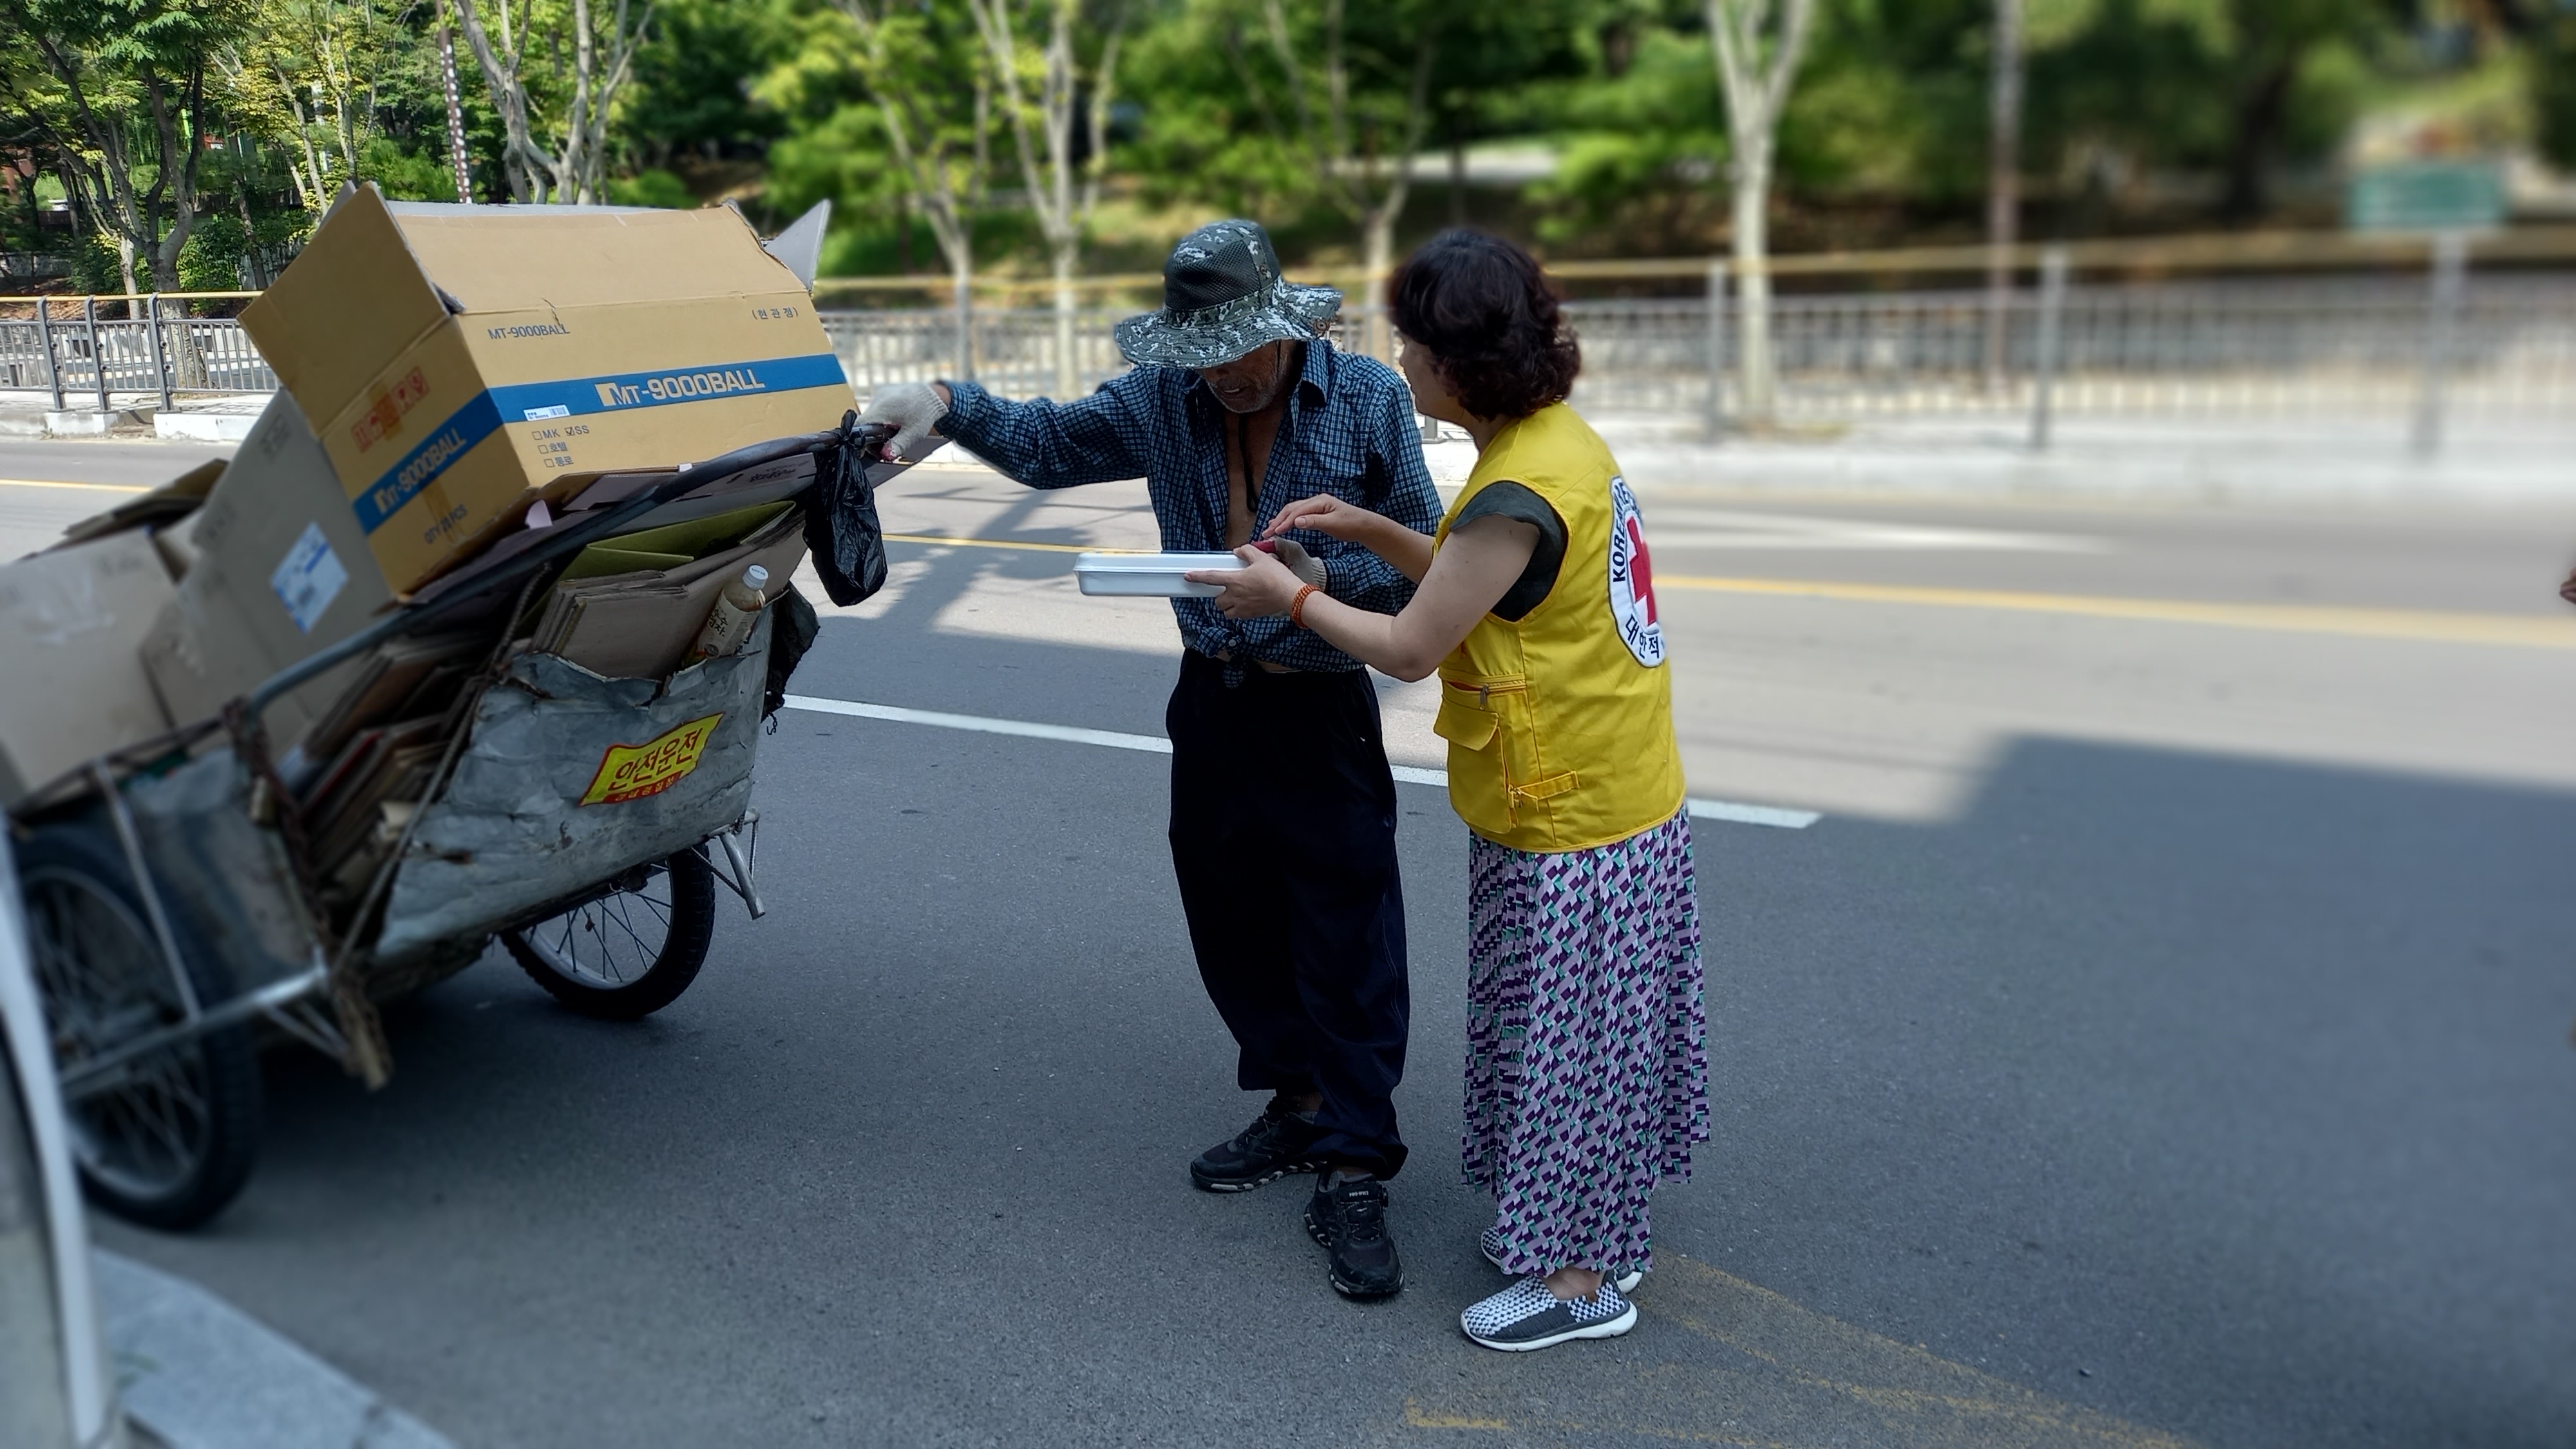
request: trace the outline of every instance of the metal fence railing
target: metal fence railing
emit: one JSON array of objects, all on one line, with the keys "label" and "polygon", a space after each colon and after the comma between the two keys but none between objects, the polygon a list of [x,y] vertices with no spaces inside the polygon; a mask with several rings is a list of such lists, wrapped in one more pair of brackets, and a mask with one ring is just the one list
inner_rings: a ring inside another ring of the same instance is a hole
[{"label": "metal fence railing", "polygon": [[157,301],[147,302],[138,318],[100,318],[96,299],[83,299],[82,313],[66,317],[49,305],[27,319],[0,319],[0,388],[45,391],[55,407],[108,409],[112,393],[159,394],[166,407],[177,393],[268,393],[279,386],[275,374],[234,319],[161,315]]},{"label": "metal fence railing", "polygon": [[0,281],[38,280],[70,277],[76,269],[74,259],[66,255],[37,252],[0,252]]},{"label": "metal fence railing", "polygon": [[[2576,419],[2576,272],[2496,272],[2470,278],[2456,261],[2427,275],[2284,276],[2069,286],[2063,266],[2044,268],[2042,284],[1995,299],[1983,290],[1795,292],[1773,300],[1776,418],[1791,424],[1930,415],[2024,416],[2043,445],[2051,417],[2220,417],[2251,422],[2409,418],[2419,448],[2438,442],[2444,421]],[[47,389],[77,407],[106,406],[105,393],[268,392],[277,380],[232,319],[160,317],[161,303],[143,298],[140,319],[80,317],[0,321],[0,388]],[[1708,298],[1570,301],[1566,307],[1585,351],[1578,404],[1718,425],[1741,419],[1747,400],[1735,315],[1722,296],[1714,316]],[[1042,307],[973,310],[961,359],[957,313],[943,309],[826,311],[820,319],[853,387],[863,396],[891,383],[970,375],[1006,397],[1060,393],[1055,313]],[[1124,370],[1110,326],[1133,308],[1089,307],[1076,316],[1072,378],[1077,396]],[[1334,334],[1354,346],[1366,333],[1366,309],[1354,307]]]},{"label": "metal fence railing", "polygon": [[[2018,293],[2007,303],[1997,367],[1989,364],[1990,299],[1981,290],[1775,298],[1771,325],[1780,416],[1797,422],[1930,413],[2028,413],[2043,386],[2057,415],[2330,418],[2416,409],[2434,387],[2447,414],[2465,420],[2576,415],[2576,275],[2484,280],[2445,306],[2422,283],[2296,279],[2067,288],[2059,298]],[[1584,350],[1586,391],[1627,411],[1708,413],[1714,349],[1717,415],[1735,417],[1745,405],[1739,339],[1729,316],[1712,332],[1706,300],[1569,303]]]}]

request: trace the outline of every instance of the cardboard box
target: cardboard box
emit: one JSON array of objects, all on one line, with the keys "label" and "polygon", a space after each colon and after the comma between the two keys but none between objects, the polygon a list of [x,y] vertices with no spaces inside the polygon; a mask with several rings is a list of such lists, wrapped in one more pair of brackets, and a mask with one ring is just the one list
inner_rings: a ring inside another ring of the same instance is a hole
[{"label": "cardboard box", "polygon": [[732,210],[671,211],[388,203],[370,186],[347,193],[280,279],[242,313],[243,325],[313,423],[374,559],[396,592],[413,589],[521,518],[534,495],[559,503],[598,474],[699,460],[754,442],[836,426],[853,398],[803,284]]},{"label": "cardboard box", "polygon": [[138,648],[150,624],[173,597],[173,588],[152,539],[139,529],[37,554],[0,568],[0,680],[9,681],[0,691],[0,807],[14,806],[24,795],[101,754],[147,739],[170,727],[138,658]]},{"label": "cardboard box", "polygon": [[[328,458],[292,395],[276,394],[181,535],[190,566],[142,645],[144,666],[174,722],[202,720],[288,666],[364,628],[394,599]],[[349,680],[344,667],[282,698],[267,716],[273,747],[286,751]]]}]

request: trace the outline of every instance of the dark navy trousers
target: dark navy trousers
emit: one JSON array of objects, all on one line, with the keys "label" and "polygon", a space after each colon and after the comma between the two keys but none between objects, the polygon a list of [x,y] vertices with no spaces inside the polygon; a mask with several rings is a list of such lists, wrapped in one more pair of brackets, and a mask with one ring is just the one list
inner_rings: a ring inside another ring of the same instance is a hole
[{"label": "dark navy trousers", "polygon": [[1403,907],[1394,835],[1398,809],[1373,686],[1365,671],[1274,674],[1250,668],[1229,688],[1225,663],[1190,651],[1167,708],[1166,727],[1174,748],[1169,841],[1198,965],[1209,996],[1241,1047],[1237,1081],[1243,1089],[1321,1093],[1319,1154],[1392,1177],[1406,1158],[1390,1097],[1403,1072],[1410,1012]]}]

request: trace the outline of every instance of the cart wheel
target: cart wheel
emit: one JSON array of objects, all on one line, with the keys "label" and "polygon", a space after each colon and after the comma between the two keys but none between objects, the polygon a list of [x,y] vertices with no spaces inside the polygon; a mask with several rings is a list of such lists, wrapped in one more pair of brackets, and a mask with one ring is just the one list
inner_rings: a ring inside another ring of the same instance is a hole
[{"label": "cart wheel", "polygon": [[501,934],[501,941],[532,979],[565,1006],[583,1014],[605,1019],[636,1020],[667,1006],[689,987],[703,964],[712,936],[715,900],[713,870],[694,847],[629,873],[608,893],[535,925]]},{"label": "cart wheel", "polygon": [[[241,1191],[255,1160],[261,1119],[261,1086],[252,1029],[244,1022],[144,1055],[65,1097],[71,1137],[86,1193],[100,1207],[131,1222],[167,1230],[192,1229],[216,1215]],[[34,970],[43,997],[57,1064],[68,1071],[125,1041],[182,1021],[184,1009],[123,853],[102,829],[55,825],[35,832],[17,854]],[[177,943],[199,1003],[221,1002],[231,991],[221,965],[184,935]]]}]

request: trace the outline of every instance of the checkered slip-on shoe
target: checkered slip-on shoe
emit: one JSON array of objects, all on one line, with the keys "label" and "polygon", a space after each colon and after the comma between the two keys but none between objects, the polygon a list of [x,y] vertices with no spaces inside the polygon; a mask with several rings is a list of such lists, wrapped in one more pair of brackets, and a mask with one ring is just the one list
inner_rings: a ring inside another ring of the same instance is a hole
[{"label": "checkered slip-on shoe", "polygon": [[1506,1290],[1470,1306],[1461,1315],[1462,1331],[1477,1344],[1502,1351],[1527,1351],[1541,1349],[1571,1340],[1617,1337],[1629,1331],[1637,1321],[1638,1311],[1607,1278],[1590,1298],[1567,1300],[1556,1297],[1539,1276],[1524,1277]]},{"label": "checkered slip-on shoe", "polygon": [[[1484,1257],[1496,1268],[1504,1270],[1503,1255],[1506,1246],[1500,1227],[1488,1227],[1479,1237],[1479,1247]],[[1613,1274],[1618,1290],[1623,1294],[1634,1291],[1645,1276],[1645,1271],[1621,1265]]]}]

